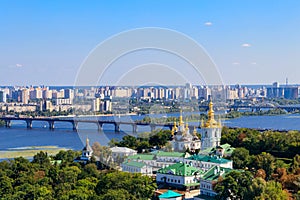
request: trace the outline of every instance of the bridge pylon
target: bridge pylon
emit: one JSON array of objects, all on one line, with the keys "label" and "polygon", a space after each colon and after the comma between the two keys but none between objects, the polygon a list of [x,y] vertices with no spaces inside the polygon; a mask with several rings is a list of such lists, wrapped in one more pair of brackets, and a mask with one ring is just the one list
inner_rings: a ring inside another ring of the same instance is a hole
[{"label": "bridge pylon", "polygon": [[49,127],[50,130],[54,130],[54,121],[48,121]]},{"label": "bridge pylon", "polygon": [[10,128],[12,124],[11,121],[12,120],[5,120],[5,126],[8,128]]},{"label": "bridge pylon", "polygon": [[150,126],[151,132],[155,131],[156,127],[155,125],[151,124]]},{"label": "bridge pylon", "polygon": [[97,126],[98,124],[98,132],[102,132],[103,130],[103,123],[98,122]]},{"label": "bridge pylon", "polygon": [[115,126],[115,132],[120,132],[120,123],[116,123],[114,124]]},{"label": "bridge pylon", "polygon": [[78,122],[74,122],[76,121],[72,122],[73,130],[73,131],[77,131],[78,127]]},{"label": "bridge pylon", "polygon": [[133,133],[137,133],[137,124],[132,124],[133,129]]},{"label": "bridge pylon", "polygon": [[32,120],[26,120],[27,128],[30,129],[32,128]]}]

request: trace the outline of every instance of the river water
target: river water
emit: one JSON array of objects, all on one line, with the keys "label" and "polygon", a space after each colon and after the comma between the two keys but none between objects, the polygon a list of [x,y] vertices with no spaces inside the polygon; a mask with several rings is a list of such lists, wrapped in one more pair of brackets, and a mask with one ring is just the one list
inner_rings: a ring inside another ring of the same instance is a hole
[{"label": "river water", "polygon": [[[69,149],[80,150],[84,146],[87,136],[90,140],[90,143],[98,142],[102,145],[107,145],[110,140],[114,138],[119,140],[126,135],[134,135],[132,132],[132,126],[128,125],[121,125],[121,133],[114,133],[114,125],[103,124],[103,131],[98,132],[96,124],[88,123],[79,123],[78,131],[73,131],[71,123],[55,123],[55,130],[48,130],[48,123],[44,122],[33,122],[33,129],[26,129],[26,123],[22,121],[12,121],[12,128],[6,128],[4,127],[0,128],[0,150],[6,150],[12,148],[16,148],[30,146],[56,146]],[[292,115],[262,116],[254,116],[242,117],[223,121],[223,124],[230,127],[240,127],[264,129],[285,130],[300,130],[300,114],[294,114]],[[102,117],[106,120],[127,121],[141,119],[145,116],[122,116],[120,117]],[[138,126],[138,132],[150,131],[150,127]],[[190,125],[198,126],[200,122],[191,122]],[[178,112],[174,114],[168,114],[168,116],[178,116]],[[155,117],[162,117],[158,115]]]}]

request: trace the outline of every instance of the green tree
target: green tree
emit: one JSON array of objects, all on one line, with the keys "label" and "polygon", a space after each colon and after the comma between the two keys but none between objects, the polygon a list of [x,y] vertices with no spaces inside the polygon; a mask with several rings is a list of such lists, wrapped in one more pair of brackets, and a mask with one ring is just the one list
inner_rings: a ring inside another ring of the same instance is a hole
[{"label": "green tree", "polygon": [[46,199],[50,200],[53,199],[52,194],[53,196],[52,192],[52,189],[48,187],[44,186],[41,186],[37,185],[35,191],[35,199],[40,200]]},{"label": "green tree", "polygon": [[113,147],[118,146],[118,141],[115,140],[117,139],[112,138],[108,144],[109,147]]},{"label": "green tree", "polygon": [[76,157],[80,156],[80,152],[77,152],[72,150],[68,150],[66,151],[59,151],[59,153],[54,156],[54,159],[57,160],[62,160],[64,166],[67,165],[72,164],[75,158],[78,158]]},{"label": "green tree", "polygon": [[118,200],[131,199],[135,199],[132,196],[127,190],[123,189],[109,189],[106,193],[100,196],[100,199],[103,200]]},{"label": "green tree", "polygon": [[297,154],[293,159],[293,160],[290,167],[290,171],[293,173],[295,173],[298,169],[299,171],[300,165],[300,155]]},{"label": "green tree", "polygon": [[117,190],[121,189],[125,190],[136,199],[150,199],[156,187],[155,183],[153,181],[150,177],[144,176],[140,174],[134,174],[123,172],[110,172],[112,173],[102,174],[102,175],[99,179],[99,181],[96,187],[96,193],[100,196],[107,194],[110,190]]},{"label": "green tree", "polygon": [[99,177],[99,170],[98,172],[97,167],[94,163],[90,163],[86,165],[85,165],[79,176],[80,178],[95,177],[95,178]]},{"label": "green tree", "polygon": [[2,197],[7,194],[11,194],[13,191],[13,185],[12,187],[13,180],[10,178],[4,175],[5,176],[1,176],[0,179],[0,197]]},{"label": "green tree", "polygon": [[236,148],[233,152],[231,156],[231,158],[233,162],[233,167],[239,169],[245,169],[248,165],[250,161],[250,157],[249,152],[248,150],[242,147],[240,148]]},{"label": "green tree", "polygon": [[275,168],[275,159],[271,154],[263,152],[255,157],[254,166],[255,164],[256,169],[263,169],[266,173],[266,179],[268,180],[270,179],[273,172]]},{"label": "green tree", "polygon": [[171,142],[169,142],[171,141],[167,142],[164,148],[164,151],[168,152],[172,152],[173,150],[173,146]]},{"label": "green tree", "polygon": [[217,194],[216,198],[224,200],[229,198],[235,200],[242,199],[246,199],[247,197],[247,193],[248,189],[252,182],[252,175],[249,171],[241,172],[237,171],[233,171],[231,172],[225,176],[225,178],[217,183],[214,189],[218,194]]},{"label": "green tree", "polygon": [[149,144],[152,146],[157,146],[161,147],[165,146],[165,145],[171,138],[171,132],[168,130],[158,130],[160,131],[156,131],[154,135],[152,135],[149,139]]},{"label": "green tree", "polygon": [[136,149],[138,144],[137,138],[129,135],[124,136],[122,139],[123,140],[119,142],[119,145],[123,147],[127,147],[129,148]]},{"label": "green tree", "polygon": [[78,175],[82,172],[81,171],[77,166],[67,166],[69,167],[64,167],[64,168],[60,170],[59,175],[59,182],[62,183],[67,183],[74,184],[77,180]]},{"label": "green tree", "polygon": [[95,142],[92,146],[93,151],[93,155],[97,158],[95,159],[100,161],[99,165],[101,169],[109,169],[115,167],[115,165],[112,158],[112,152],[110,148],[106,146],[102,146],[97,142]]},{"label": "green tree", "polygon": [[252,183],[249,187],[249,192],[248,190],[246,197],[247,195],[247,199],[254,199],[256,197],[260,196],[261,194],[264,190],[266,183],[266,182],[263,178],[259,177],[254,179],[253,179]]},{"label": "green tree", "polygon": [[142,141],[138,143],[137,149],[138,153],[142,153],[146,151],[149,151],[147,150],[151,147],[148,141]]},{"label": "green tree", "polygon": [[260,200],[258,199],[273,200],[288,200],[289,198],[288,193],[286,191],[282,190],[282,187],[280,183],[274,181],[271,181],[267,182],[260,196],[256,196],[254,199]]},{"label": "green tree", "polygon": [[47,153],[45,152],[41,151],[35,155],[34,156],[32,162],[33,163],[39,164],[39,166],[44,168],[48,168],[50,164],[50,160]]}]

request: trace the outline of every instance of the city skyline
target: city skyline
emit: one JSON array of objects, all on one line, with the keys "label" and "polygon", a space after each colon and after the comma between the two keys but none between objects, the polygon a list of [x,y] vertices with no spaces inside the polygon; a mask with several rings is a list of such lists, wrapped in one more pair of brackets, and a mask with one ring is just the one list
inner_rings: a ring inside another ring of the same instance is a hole
[{"label": "city skyline", "polygon": [[[160,27],[177,31],[190,37],[203,47],[216,65],[225,84],[270,84],[276,81],[284,85],[287,77],[292,85],[299,83],[297,75],[300,71],[297,53],[300,49],[299,30],[300,15],[297,11],[300,2],[294,1],[245,1],[241,2],[233,1],[191,1],[187,2],[177,1],[145,1],[141,2],[137,1],[122,2],[116,1],[108,2],[50,1],[39,2],[33,1],[2,1],[0,5],[1,17],[0,25],[4,28],[1,32],[2,44],[0,48],[0,85],[73,85],[80,67],[84,60],[99,43],[112,36],[127,30],[146,27]],[[189,81],[193,84],[198,82],[193,76]]]}]

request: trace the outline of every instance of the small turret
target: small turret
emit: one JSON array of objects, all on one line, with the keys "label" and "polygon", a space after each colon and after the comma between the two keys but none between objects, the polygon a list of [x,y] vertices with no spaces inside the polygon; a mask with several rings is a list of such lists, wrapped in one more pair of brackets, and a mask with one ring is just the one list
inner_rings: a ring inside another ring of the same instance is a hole
[{"label": "small turret", "polygon": [[86,141],[86,146],[89,146],[89,140],[87,136]]},{"label": "small turret", "polygon": [[175,120],[174,123],[173,127],[175,132],[177,132],[177,125]]},{"label": "small turret", "polygon": [[179,127],[180,126],[184,125],[182,114],[182,108],[180,111],[179,123]]},{"label": "small turret", "polygon": [[193,135],[196,136],[197,136],[197,131],[195,126],[194,125]]},{"label": "small turret", "polygon": [[89,139],[87,137],[86,140],[86,144],[84,148],[82,149],[82,153],[81,160],[90,160],[90,159],[92,156],[93,151],[89,143]]},{"label": "small turret", "polygon": [[208,119],[204,125],[204,126],[201,127],[211,128],[216,127],[220,127],[220,124],[215,120],[214,115],[213,104],[211,100],[210,99],[209,106],[208,115]]},{"label": "small turret", "polygon": [[204,127],[204,121],[205,120],[201,119],[201,127]]}]

